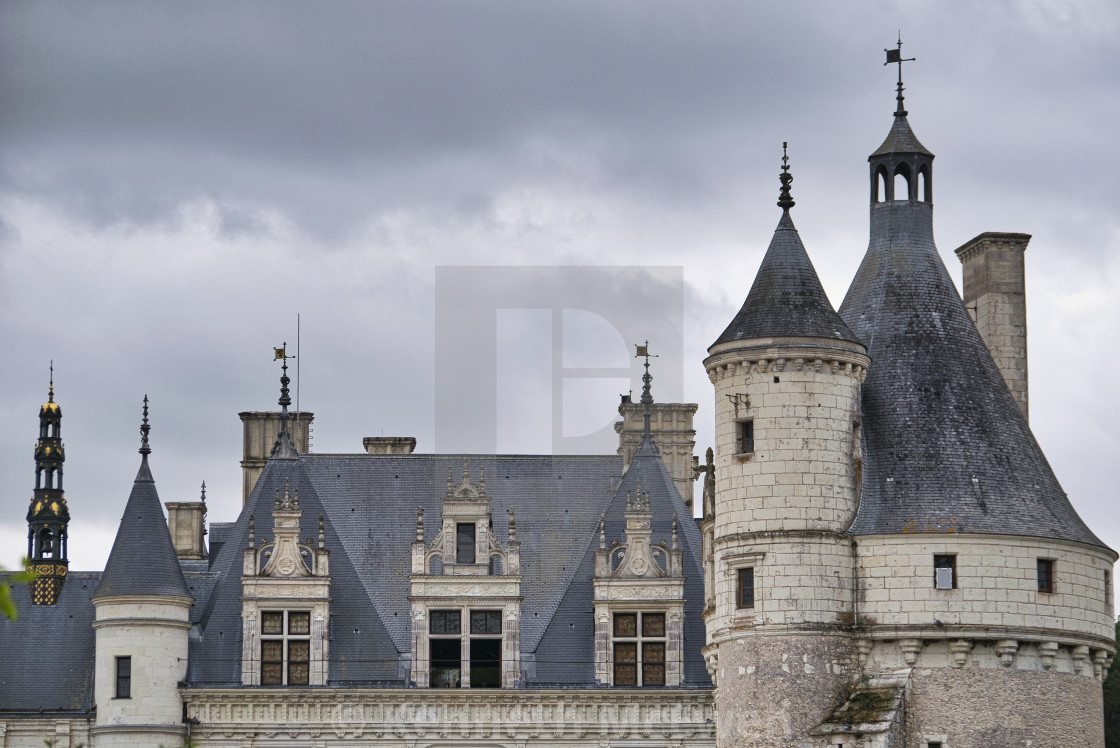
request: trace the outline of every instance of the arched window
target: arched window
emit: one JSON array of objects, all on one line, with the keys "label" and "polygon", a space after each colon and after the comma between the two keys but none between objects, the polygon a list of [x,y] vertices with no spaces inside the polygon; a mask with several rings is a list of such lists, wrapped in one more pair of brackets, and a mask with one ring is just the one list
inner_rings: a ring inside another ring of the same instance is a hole
[{"label": "arched window", "polygon": [[918,200],[924,202],[930,202],[931,200],[929,185],[929,178],[928,167],[924,166],[919,170],[918,179]]},{"label": "arched window", "polygon": [[45,528],[40,531],[38,538],[39,542],[38,555],[41,558],[52,558],[55,552],[53,534],[49,528]]},{"label": "arched window", "polygon": [[910,168],[905,164],[899,164],[896,168],[893,183],[893,200],[906,200],[910,199]]},{"label": "arched window", "polygon": [[880,166],[876,172],[874,192],[874,202],[879,203],[886,202],[887,198],[887,179],[886,170]]}]

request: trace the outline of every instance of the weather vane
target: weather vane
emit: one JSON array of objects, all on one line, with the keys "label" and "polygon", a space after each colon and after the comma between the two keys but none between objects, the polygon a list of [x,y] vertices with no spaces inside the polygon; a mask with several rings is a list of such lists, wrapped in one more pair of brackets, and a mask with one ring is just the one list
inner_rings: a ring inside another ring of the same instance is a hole
[{"label": "weather vane", "polygon": [[907,113],[903,106],[903,102],[902,63],[906,61],[916,61],[916,58],[903,58],[901,51],[902,44],[900,30],[897,45],[895,49],[884,49],[886,56],[885,66],[894,63],[898,64],[897,100],[898,102],[896,114],[905,116]]}]

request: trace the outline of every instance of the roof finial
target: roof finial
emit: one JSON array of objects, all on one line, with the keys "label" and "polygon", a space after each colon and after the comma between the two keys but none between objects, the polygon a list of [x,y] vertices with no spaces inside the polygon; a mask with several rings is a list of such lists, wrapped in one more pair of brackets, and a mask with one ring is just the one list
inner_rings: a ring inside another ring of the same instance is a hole
[{"label": "roof finial", "polygon": [[509,520],[507,537],[509,541],[516,541],[516,530],[515,511],[512,505],[508,510]]},{"label": "roof finial", "polygon": [[675,513],[672,518],[672,533],[671,550],[679,550],[678,527],[678,518]]},{"label": "roof finial", "polygon": [[325,539],[324,516],[321,514],[318,519],[318,537],[317,535],[318,547],[320,550],[325,549]]},{"label": "roof finial", "polygon": [[150,426],[148,420],[148,396],[145,394],[143,402],[143,413],[142,424],[140,428],[142,436],[142,441],[139,453],[146,456],[152,452],[149,446],[148,435],[150,430]]},{"label": "roof finial", "polygon": [[605,514],[601,514],[599,526],[599,547],[602,551],[606,549],[605,522]]},{"label": "roof finial", "polygon": [[[651,430],[651,406],[654,402],[651,393],[651,387],[652,377],[649,371],[650,361],[651,355],[648,351],[648,340],[643,344],[636,344],[636,358],[644,357],[644,363],[645,371],[642,378],[643,384],[643,393],[640,402],[644,405],[643,412],[644,425],[643,428],[643,439],[649,439]],[[658,357],[656,354],[651,357]]]},{"label": "roof finial", "polygon": [[787,152],[787,142],[783,142],[782,171],[779,178],[781,183],[781,187],[779,199],[777,205],[785,211],[794,206],[795,202],[792,197],[790,188],[794,177],[789,172],[789,162]]},{"label": "roof finial", "polygon": [[886,56],[885,66],[894,63],[898,63],[897,102],[895,117],[903,117],[908,114],[904,107],[904,103],[902,75],[902,63],[906,61],[915,61],[917,58],[902,58],[901,48],[902,44],[900,30],[896,49],[884,49]]},{"label": "roof finial", "polygon": [[253,514],[250,514],[248,521],[248,548],[255,548],[255,518]]},{"label": "roof finial", "polygon": [[416,542],[423,542],[424,538],[424,523],[423,518],[424,514],[424,510],[422,506],[418,506],[416,526]]},{"label": "roof finial", "polygon": [[202,481],[201,488],[201,498],[200,500],[202,504],[205,504],[206,498],[206,485],[205,481]]},{"label": "roof finial", "polygon": [[53,399],[53,358],[50,363],[50,376],[49,387],[48,402],[54,402]]},{"label": "roof finial", "polygon": [[281,427],[276,441],[270,453],[270,457],[287,458],[295,458],[297,454],[291,439],[289,428],[289,419],[288,406],[292,403],[288,387],[290,379],[287,375],[287,361],[290,357],[286,353],[286,340],[281,348],[274,348],[275,356],[274,360],[282,360],[281,395],[277,403],[281,406]]}]

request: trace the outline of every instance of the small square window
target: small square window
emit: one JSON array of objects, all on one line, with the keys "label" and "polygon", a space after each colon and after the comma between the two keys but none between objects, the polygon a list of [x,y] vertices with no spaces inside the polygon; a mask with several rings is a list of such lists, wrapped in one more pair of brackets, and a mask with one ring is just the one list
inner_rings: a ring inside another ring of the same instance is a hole
[{"label": "small square window", "polygon": [[115,698],[120,698],[124,699],[131,698],[131,656],[118,656],[116,659],[116,683]]},{"label": "small square window", "polygon": [[753,608],[755,596],[754,575],[754,567],[738,568],[737,577],[737,608]]},{"label": "small square window", "polygon": [[1037,559],[1037,575],[1038,591],[1045,593],[1054,593],[1054,561],[1050,559]]},{"label": "small square window", "polygon": [[934,555],[933,565],[934,569],[934,587],[938,590],[947,590],[956,588],[957,584],[956,573],[955,555]]}]

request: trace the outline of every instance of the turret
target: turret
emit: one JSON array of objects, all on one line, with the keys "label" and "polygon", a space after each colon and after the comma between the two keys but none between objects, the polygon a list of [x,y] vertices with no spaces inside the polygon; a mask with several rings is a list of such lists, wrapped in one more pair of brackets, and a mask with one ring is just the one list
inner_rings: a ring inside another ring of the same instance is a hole
[{"label": "turret", "polygon": [[853,550],[845,532],[857,513],[859,490],[860,385],[869,362],[864,345],[836,313],[825,294],[789,213],[794,204],[787,156],[783,154],[779,223],[744,305],[710,349],[704,365],[715,388],[716,439],[714,507],[704,523],[709,567],[705,618],[709,637],[705,656],[717,687],[717,731],[723,745],[792,746],[827,715],[847,686],[852,658]]},{"label": "turret", "polygon": [[145,395],[140,466],[103,574],[91,598],[95,611],[95,688],[96,722],[91,734],[94,746],[142,746],[146,748],[181,743],[185,734],[179,685],[187,673],[189,613],[193,601],[179,564],[148,463],[149,447],[148,401]]},{"label": "turret", "polygon": [[54,402],[52,361],[48,401],[41,407],[39,415],[40,430],[35,449],[35,485],[27,516],[28,526],[28,547],[27,556],[36,576],[29,586],[34,605],[53,605],[57,601],[68,571],[68,532],[69,512],[63,490],[64,447],[61,436],[61,408]]}]

